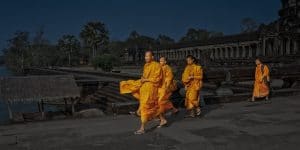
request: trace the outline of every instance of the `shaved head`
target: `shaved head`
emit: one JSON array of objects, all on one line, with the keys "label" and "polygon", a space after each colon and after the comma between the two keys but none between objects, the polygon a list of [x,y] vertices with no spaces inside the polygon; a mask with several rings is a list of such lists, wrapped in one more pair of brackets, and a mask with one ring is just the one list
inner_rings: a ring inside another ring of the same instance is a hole
[{"label": "shaved head", "polygon": [[148,53],[152,55],[153,57],[153,52],[149,50],[145,52],[145,55]]},{"label": "shaved head", "polygon": [[146,51],[145,54],[145,62],[147,63],[151,62],[154,58],[153,52],[151,51]]}]

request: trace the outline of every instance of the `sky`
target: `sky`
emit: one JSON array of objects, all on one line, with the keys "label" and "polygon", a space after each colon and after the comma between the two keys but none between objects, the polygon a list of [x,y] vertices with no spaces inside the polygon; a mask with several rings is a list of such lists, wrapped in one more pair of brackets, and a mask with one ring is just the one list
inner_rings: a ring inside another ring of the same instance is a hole
[{"label": "sky", "polygon": [[7,40],[10,39],[15,31],[29,31],[32,35],[43,26],[45,33],[45,37],[52,43],[56,43],[57,39],[65,34],[72,34],[78,37],[83,25],[90,21],[101,21],[105,23],[110,33],[111,40],[122,40],[126,39],[131,31],[135,30],[139,33],[145,35],[155,37],[159,34],[165,34],[177,40],[185,34],[188,28],[201,28],[216,31],[221,31],[226,34],[237,34],[240,30],[240,23],[243,18],[250,17],[254,19],[259,23],[268,23],[278,19],[278,11],[281,7],[280,0],[0,0],[0,50],[7,46]]}]

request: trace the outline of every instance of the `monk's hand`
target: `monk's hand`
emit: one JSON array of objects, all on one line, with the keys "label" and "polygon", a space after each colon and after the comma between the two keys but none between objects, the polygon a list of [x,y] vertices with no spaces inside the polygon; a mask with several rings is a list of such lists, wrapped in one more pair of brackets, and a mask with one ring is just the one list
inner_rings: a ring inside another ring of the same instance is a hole
[{"label": "monk's hand", "polygon": [[141,84],[142,83],[148,82],[148,79],[142,78],[141,80]]},{"label": "monk's hand", "polygon": [[189,76],[188,79],[190,80],[195,78],[193,76]]}]

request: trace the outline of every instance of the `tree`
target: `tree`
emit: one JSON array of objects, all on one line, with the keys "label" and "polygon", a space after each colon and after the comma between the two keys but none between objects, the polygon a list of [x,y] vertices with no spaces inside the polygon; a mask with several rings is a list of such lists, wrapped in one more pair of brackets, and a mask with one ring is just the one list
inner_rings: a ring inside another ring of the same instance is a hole
[{"label": "tree", "polygon": [[104,23],[100,22],[88,22],[83,28],[80,34],[81,39],[83,40],[84,44],[92,50],[92,55],[93,59],[97,54],[97,51],[102,47],[106,45],[109,41],[109,33]]},{"label": "tree", "polygon": [[223,32],[211,31],[210,34],[210,38],[216,37],[220,37],[224,36]]},{"label": "tree", "polygon": [[247,33],[256,31],[258,29],[258,25],[256,21],[254,19],[247,17],[249,18],[246,18],[242,19],[241,24],[241,30],[243,33]]},{"label": "tree", "polygon": [[108,72],[112,70],[113,68],[113,66],[115,66],[119,64],[119,59],[117,58],[120,58],[111,54],[104,54],[100,56],[97,56],[93,59],[92,64],[96,70],[99,67],[104,71]]},{"label": "tree", "polygon": [[8,40],[9,44],[9,47],[6,53],[5,54],[6,59],[5,60],[7,65],[16,71],[23,71],[26,65],[26,59],[28,54],[29,42],[29,33],[24,31],[17,31],[12,39]]},{"label": "tree", "polygon": [[175,43],[175,40],[168,36],[160,34],[156,40],[159,45],[162,46],[170,45]]},{"label": "tree", "polygon": [[31,43],[30,42],[30,47],[28,51],[29,55],[30,54],[29,58],[30,66],[43,67],[43,64],[49,64],[44,61],[48,60],[48,56],[45,60],[44,56],[48,54],[46,54],[50,46],[49,41],[43,36],[45,35],[44,28],[42,25],[36,32]]},{"label": "tree", "polygon": [[210,32],[204,29],[197,29],[192,28],[188,29],[188,30],[185,36],[180,39],[181,42],[193,41],[197,41],[206,40],[210,37]]},{"label": "tree", "polygon": [[141,35],[137,32],[136,31],[132,31],[129,35],[128,39],[124,42],[124,48],[125,46],[128,50],[128,55],[132,56],[134,62],[135,62],[137,58],[139,62],[140,61],[141,61],[143,56],[142,56],[145,50],[151,50],[155,48],[157,44],[156,40],[155,39],[148,36],[142,35]]},{"label": "tree", "polygon": [[58,45],[57,45],[60,50],[67,55],[68,63],[69,66],[73,65],[72,64],[72,57],[76,57],[74,56],[79,53],[80,45],[80,43],[74,35],[63,35],[58,41]]}]

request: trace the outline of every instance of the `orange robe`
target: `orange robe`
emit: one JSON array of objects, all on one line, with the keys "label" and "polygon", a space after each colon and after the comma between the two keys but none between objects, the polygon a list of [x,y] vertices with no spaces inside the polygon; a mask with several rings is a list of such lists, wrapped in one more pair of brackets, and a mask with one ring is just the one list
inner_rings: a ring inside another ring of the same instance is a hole
[{"label": "orange robe", "polygon": [[[203,71],[201,66],[194,64],[190,65],[187,65],[182,75],[182,81],[186,88],[186,92],[185,103],[186,109],[189,110],[199,107],[199,91],[201,90],[202,86]],[[194,77],[193,79],[189,79],[189,76],[193,76]]]},{"label": "orange robe", "polygon": [[172,93],[173,88],[174,89],[173,85],[174,86],[173,78],[174,78],[171,67],[167,65],[164,65],[162,68],[163,76],[162,80],[162,84],[158,91],[159,95],[158,103],[159,107],[159,113],[164,113],[169,110],[173,108],[174,108],[172,103],[169,99]]},{"label": "orange robe", "polygon": [[135,80],[123,81],[120,84],[120,92],[121,94],[130,93],[136,98],[140,101],[138,113],[139,111],[142,123],[145,123],[150,120],[154,118],[159,114],[158,111],[158,89],[161,85],[162,73],[162,69],[159,63],[154,61],[145,64],[144,66],[142,78],[148,79],[149,81],[150,82],[145,82],[142,84],[139,80],[133,81]]},{"label": "orange robe", "polygon": [[270,76],[269,67],[268,69],[267,65],[257,65],[255,72],[255,78],[253,94],[254,97],[259,98],[265,97],[269,95],[269,87],[267,83],[268,82],[270,81]]},{"label": "orange robe", "polygon": [[126,81],[121,81],[120,84],[120,94],[128,94],[130,93],[138,100],[140,96],[139,90],[141,86],[142,85],[140,80],[130,80]]}]

